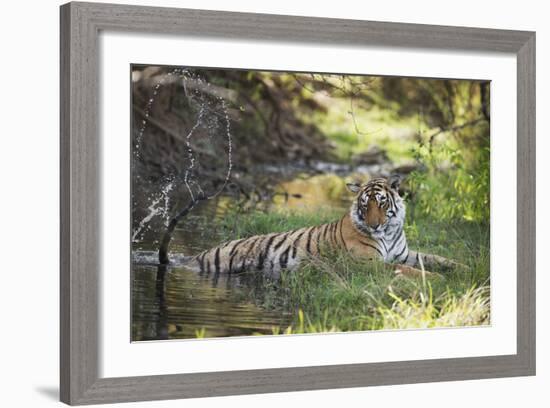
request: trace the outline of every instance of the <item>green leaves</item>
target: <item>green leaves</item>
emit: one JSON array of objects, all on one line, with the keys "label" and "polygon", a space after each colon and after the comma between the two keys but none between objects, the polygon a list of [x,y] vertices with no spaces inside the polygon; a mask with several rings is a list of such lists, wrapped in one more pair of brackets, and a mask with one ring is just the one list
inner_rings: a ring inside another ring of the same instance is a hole
[{"label": "green leaves", "polygon": [[408,183],[410,191],[410,209],[409,214],[413,219],[420,214],[429,215],[437,220],[464,220],[478,222],[488,222],[490,214],[489,198],[490,194],[490,185],[489,148],[479,148],[475,151],[465,152],[466,148],[454,143],[446,143],[430,150],[423,146],[419,146],[414,152],[416,159],[424,165],[425,171],[414,171],[408,178]]}]

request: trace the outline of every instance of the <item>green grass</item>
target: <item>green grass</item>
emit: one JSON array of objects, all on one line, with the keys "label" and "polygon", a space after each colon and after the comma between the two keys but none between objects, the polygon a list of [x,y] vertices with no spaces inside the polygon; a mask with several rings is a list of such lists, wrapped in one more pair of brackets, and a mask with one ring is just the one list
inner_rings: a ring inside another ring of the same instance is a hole
[{"label": "green grass", "polygon": [[[446,257],[468,266],[427,280],[397,277],[392,266],[357,258],[345,253],[327,253],[324,257],[307,261],[296,271],[283,273],[279,281],[262,280],[251,286],[250,292],[242,296],[252,298],[263,308],[291,315],[289,326],[273,328],[273,334],[483,325],[490,323],[489,236],[489,170],[488,127],[484,123],[455,132],[442,132],[433,142],[430,137],[439,131],[439,125],[427,123],[421,110],[418,114],[402,115],[397,102],[375,100],[371,103],[363,103],[358,99],[352,102],[349,97],[333,97],[319,100],[328,109],[305,114],[300,119],[317,127],[334,146],[337,160],[347,163],[355,156],[375,146],[385,149],[392,164],[409,163],[414,160],[423,168],[408,176],[407,186],[409,203],[405,229],[409,248]],[[283,190],[304,193],[305,213],[274,211],[230,214],[218,225],[222,241],[254,235],[285,231],[332,221],[342,216],[342,212],[331,209],[319,209],[312,205],[323,201],[329,180],[318,178],[320,189],[303,186],[283,186]],[[455,113],[455,126],[473,119],[469,115],[477,109],[462,103],[459,96]],[[345,196],[336,187],[330,199]],[[372,92],[369,96],[376,99],[378,93]]]},{"label": "green grass", "polygon": [[[460,220],[456,221],[435,222],[426,217],[416,217],[413,223],[406,225],[406,232],[410,248],[447,257],[466,265],[467,269],[457,269],[426,280],[400,277],[394,274],[395,267],[378,262],[367,261],[343,252],[331,252],[320,258],[313,258],[303,263],[297,271],[283,273],[279,281],[269,281],[264,278],[251,287],[246,295],[254,299],[262,308],[292,315],[291,322],[287,327],[273,327],[273,334],[308,333],[322,332],[485,325],[490,323],[489,280],[489,225]],[[236,222],[228,216],[222,223],[222,234],[227,235],[227,239],[287,230],[333,221],[342,215],[328,210],[308,214],[261,212],[238,216]]]},{"label": "green grass", "polygon": [[309,212],[284,212],[272,211],[266,212],[258,211],[241,213],[236,211],[219,221],[222,235],[222,240],[227,240],[238,239],[254,235],[288,231],[306,226],[319,225],[339,219],[344,213],[330,208],[322,207],[319,211]]},{"label": "green grass", "polygon": [[351,157],[366,150],[375,145],[385,149],[393,162],[398,163],[410,158],[410,152],[416,143],[415,136],[419,129],[418,119],[414,117],[406,118],[399,116],[393,111],[385,109],[380,109],[375,106],[365,109],[355,105],[353,116],[348,99],[331,98],[330,109],[326,112],[315,112],[311,115],[303,117],[304,122],[315,124],[329,140],[334,143],[336,156],[344,162],[348,162]]}]

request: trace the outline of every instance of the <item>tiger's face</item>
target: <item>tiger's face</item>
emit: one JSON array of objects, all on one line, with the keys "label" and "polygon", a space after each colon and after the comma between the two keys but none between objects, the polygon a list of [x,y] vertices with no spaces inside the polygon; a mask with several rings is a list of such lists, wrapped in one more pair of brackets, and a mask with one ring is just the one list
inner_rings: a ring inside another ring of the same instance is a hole
[{"label": "tiger's face", "polygon": [[351,218],[354,225],[358,230],[375,238],[381,238],[387,234],[391,234],[397,228],[402,228],[405,216],[405,207],[398,191],[400,183],[400,176],[392,176],[389,178],[376,178],[363,185],[355,184],[347,184],[349,190],[356,194],[356,198],[351,208],[350,213]]}]

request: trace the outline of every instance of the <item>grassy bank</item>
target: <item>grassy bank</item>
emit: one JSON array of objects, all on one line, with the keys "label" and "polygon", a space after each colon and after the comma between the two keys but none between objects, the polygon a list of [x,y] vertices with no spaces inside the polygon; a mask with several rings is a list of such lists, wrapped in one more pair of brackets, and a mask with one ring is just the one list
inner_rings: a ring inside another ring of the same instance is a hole
[{"label": "grassy bank", "polygon": [[[255,282],[243,296],[248,299],[253,298],[257,304],[266,309],[292,315],[292,323],[286,327],[273,327],[273,333],[307,333],[337,331],[465,326],[489,324],[490,309],[489,294],[489,225],[465,221],[432,222],[428,217],[415,216],[414,222],[405,226],[410,247],[424,252],[438,254],[466,264],[469,268],[447,272],[442,276],[426,280],[397,277],[394,273],[394,267],[375,262],[369,262],[345,253],[329,253],[322,258],[312,259],[304,263],[297,271],[284,273],[279,281],[275,282],[254,276]],[[296,213],[262,212],[225,218],[219,228],[226,239],[287,230],[334,220],[341,216],[338,212],[327,210],[304,214]]]}]

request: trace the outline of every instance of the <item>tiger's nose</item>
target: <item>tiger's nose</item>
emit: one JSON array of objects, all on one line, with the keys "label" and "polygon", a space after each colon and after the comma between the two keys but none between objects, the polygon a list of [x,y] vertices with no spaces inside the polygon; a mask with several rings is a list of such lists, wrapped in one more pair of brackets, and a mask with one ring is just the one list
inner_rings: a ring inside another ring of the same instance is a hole
[{"label": "tiger's nose", "polygon": [[380,225],[381,224],[373,224],[375,225],[371,225],[371,228],[375,230],[376,231],[379,229]]}]

